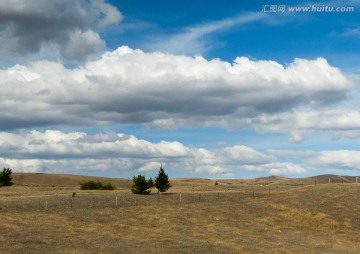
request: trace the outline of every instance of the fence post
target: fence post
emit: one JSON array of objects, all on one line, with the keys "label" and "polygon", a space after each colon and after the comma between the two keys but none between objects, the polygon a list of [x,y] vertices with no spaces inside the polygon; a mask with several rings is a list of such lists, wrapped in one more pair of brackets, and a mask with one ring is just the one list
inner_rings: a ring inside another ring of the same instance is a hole
[{"label": "fence post", "polygon": [[180,192],[179,196],[180,204],[182,201],[182,197]]},{"label": "fence post", "polygon": [[45,202],[45,210],[48,210],[48,203],[46,199]]},{"label": "fence post", "polygon": [[358,183],[358,177],[356,177],[356,183]]},{"label": "fence post", "polygon": [[331,178],[329,176],[329,184],[331,184]]},{"label": "fence post", "polygon": [[115,200],[116,202],[115,201],[117,207],[118,203],[118,197],[117,195]]}]

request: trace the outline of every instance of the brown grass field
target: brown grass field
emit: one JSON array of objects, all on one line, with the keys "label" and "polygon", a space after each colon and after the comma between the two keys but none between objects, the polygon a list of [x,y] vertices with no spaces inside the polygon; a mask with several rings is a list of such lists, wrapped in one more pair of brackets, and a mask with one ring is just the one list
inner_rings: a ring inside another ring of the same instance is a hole
[{"label": "brown grass field", "polygon": [[[30,174],[13,174],[15,185],[0,188],[0,253],[240,253],[360,253],[360,184],[355,183],[354,177],[323,176],[304,179],[289,179],[278,177],[244,180],[219,180],[219,186],[214,186],[215,181],[206,179],[171,179],[173,186],[168,193],[160,195],[154,194],[143,196],[131,194],[129,188],[131,181],[124,179],[111,179],[64,175]],[[87,180],[99,180],[105,183],[110,182],[118,188],[113,191],[79,191],[79,183]],[[328,184],[329,177],[332,183]]]}]

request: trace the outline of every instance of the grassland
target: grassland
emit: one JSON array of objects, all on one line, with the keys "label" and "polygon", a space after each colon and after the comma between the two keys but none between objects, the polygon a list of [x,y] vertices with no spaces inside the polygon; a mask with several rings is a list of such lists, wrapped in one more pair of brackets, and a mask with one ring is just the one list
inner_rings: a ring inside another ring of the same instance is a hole
[{"label": "grassland", "polygon": [[118,188],[114,191],[80,191],[78,185],[59,183],[55,181],[50,184],[36,183],[27,184],[19,179],[17,185],[0,188],[0,253],[196,253],[358,253],[360,248],[360,184],[351,183],[351,178],[333,176],[333,184],[326,184],[329,177],[323,177],[289,181],[291,180],[277,177],[248,180],[221,180],[216,187],[213,181],[205,179],[177,179],[172,181],[173,186],[168,194],[141,196],[131,194],[128,188],[129,182],[123,179],[112,182]]}]

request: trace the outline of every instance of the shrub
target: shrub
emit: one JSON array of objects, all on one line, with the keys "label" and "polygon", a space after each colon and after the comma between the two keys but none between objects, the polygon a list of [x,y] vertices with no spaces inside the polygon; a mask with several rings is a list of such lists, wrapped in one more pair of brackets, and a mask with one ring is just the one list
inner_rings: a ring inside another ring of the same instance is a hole
[{"label": "shrub", "polygon": [[80,189],[83,190],[95,190],[100,189],[102,188],[102,184],[103,183],[99,182],[90,181],[88,182],[81,183],[81,185]]},{"label": "shrub", "polygon": [[83,190],[114,190],[114,187],[109,183],[105,185],[98,181],[98,182],[93,181],[89,181],[80,184],[80,189]]},{"label": "shrub", "polygon": [[102,190],[114,190],[114,188],[111,183],[110,183],[103,185]]}]

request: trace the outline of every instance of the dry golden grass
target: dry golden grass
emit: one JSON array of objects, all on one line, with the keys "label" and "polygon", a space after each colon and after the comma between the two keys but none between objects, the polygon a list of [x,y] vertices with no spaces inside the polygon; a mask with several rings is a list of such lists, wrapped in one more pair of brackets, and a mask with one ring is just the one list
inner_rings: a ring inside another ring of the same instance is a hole
[{"label": "dry golden grass", "polygon": [[[173,187],[168,194],[143,196],[133,195],[126,187],[113,191],[80,191],[78,186],[23,186],[17,185],[0,189],[0,253],[172,253],[358,253],[360,248],[360,184],[345,184],[291,185],[287,184],[279,185],[251,180],[247,181],[225,180],[219,181],[220,186],[214,186],[214,181],[203,179],[180,179],[172,181]],[[43,201],[47,201],[47,210]],[[71,197],[75,191],[77,196]],[[114,202],[118,197],[118,205]]]},{"label": "dry golden grass", "polygon": [[17,185],[40,186],[38,185],[45,186],[79,186],[80,183],[89,181],[93,180],[94,181],[99,181],[105,183],[110,183],[115,186],[119,188],[129,188],[133,182],[129,179],[111,178],[97,177],[76,175],[62,174],[55,174],[33,173],[13,173],[12,175],[14,184],[15,182]]}]

